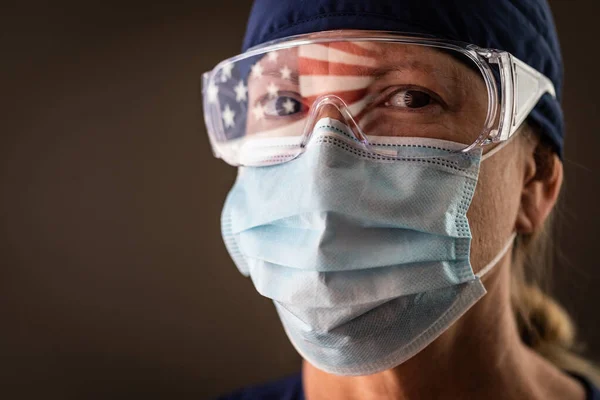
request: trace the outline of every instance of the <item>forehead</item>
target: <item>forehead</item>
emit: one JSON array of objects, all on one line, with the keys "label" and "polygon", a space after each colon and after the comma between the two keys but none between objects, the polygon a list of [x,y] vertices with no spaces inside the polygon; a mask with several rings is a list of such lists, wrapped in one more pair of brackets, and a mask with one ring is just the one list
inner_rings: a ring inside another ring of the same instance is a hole
[{"label": "forehead", "polygon": [[377,76],[389,71],[418,70],[423,73],[443,73],[449,77],[472,72],[477,69],[473,61],[463,54],[456,51],[421,45],[383,42],[351,41],[340,41],[317,44],[308,44],[270,52],[261,57],[257,63],[261,65],[261,71],[268,75],[280,75],[280,69],[284,66],[290,69],[293,73],[300,74],[308,72],[315,74],[362,75]]}]

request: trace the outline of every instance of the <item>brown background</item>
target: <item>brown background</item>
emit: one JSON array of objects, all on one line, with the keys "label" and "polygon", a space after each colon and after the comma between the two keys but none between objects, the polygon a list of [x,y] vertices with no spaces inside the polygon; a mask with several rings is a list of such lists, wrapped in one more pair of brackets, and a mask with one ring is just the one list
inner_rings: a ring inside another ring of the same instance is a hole
[{"label": "brown background", "polygon": [[[271,303],[254,292],[251,282],[240,275],[228,257],[220,236],[219,221],[222,202],[234,178],[235,170],[212,156],[202,123],[198,93],[200,74],[239,50],[250,5],[240,1],[222,0],[210,2],[184,2],[177,5],[92,2],[1,4],[0,13],[1,130],[0,137],[0,397],[13,399],[46,398],[205,398],[236,387],[292,373],[298,369],[299,360],[282,331]],[[560,247],[564,253],[556,269],[557,293],[575,318],[592,355],[600,360],[600,327],[598,320],[600,269],[598,262],[600,135],[598,61],[599,1],[558,0],[552,1],[566,62],[565,106],[569,135],[566,156],[567,190]]]}]

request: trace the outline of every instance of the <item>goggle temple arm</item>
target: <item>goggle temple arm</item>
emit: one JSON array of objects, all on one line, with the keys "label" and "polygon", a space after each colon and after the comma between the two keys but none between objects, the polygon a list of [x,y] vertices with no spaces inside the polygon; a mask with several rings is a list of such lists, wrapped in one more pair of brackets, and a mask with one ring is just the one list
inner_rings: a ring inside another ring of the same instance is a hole
[{"label": "goggle temple arm", "polygon": [[552,81],[535,69],[510,54],[510,61],[512,84],[513,107],[510,128],[506,139],[510,138],[521,126],[542,97],[547,93],[556,99],[556,92]]}]

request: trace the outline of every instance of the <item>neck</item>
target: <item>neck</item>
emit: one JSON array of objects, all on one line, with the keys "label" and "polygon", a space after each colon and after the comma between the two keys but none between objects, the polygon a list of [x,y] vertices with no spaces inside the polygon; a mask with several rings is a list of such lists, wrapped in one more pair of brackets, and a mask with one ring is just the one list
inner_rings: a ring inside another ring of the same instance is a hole
[{"label": "neck", "polygon": [[377,399],[414,399],[433,398],[456,399],[470,398],[503,399],[528,399],[555,398],[556,394],[548,393],[549,389],[537,384],[535,377],[549,378],[566,385],[573,390],[581,392],[569,378],[522,344],[511,309],[509,288],[510,278],[509,257],[505,257],[486,277],[484,281],[488,293],[449,329],[422,351],[404,363],[396,367],[373,375],[352,377],[334,375],[323,372],[305,361],[303,367],[303,380],[307,400],[332,399],[362,400]]}]

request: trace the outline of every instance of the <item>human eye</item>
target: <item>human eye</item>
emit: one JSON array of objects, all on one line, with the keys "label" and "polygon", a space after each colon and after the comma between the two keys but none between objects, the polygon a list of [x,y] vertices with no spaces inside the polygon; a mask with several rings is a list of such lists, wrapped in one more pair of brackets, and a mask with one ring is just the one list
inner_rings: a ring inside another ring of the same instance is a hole
[{"label": "human eye", "polygon": [[404,110],[407,111],[424,111],[427,109],[435,107],[445,107],[445,103],[440,96],[429,90],[421,87],[410,86],[408,87],[392,88],[387,90],[382,94],[380,104],[387,108]]},{"label": "human eye", "polygon": [[260,102],[264,110],[265,117],[270,118],[295,117],[306,111],[306,105],[303,103],[299,94],[292,92],[279,92],[277,96],[266,96],[261,99]]}]

